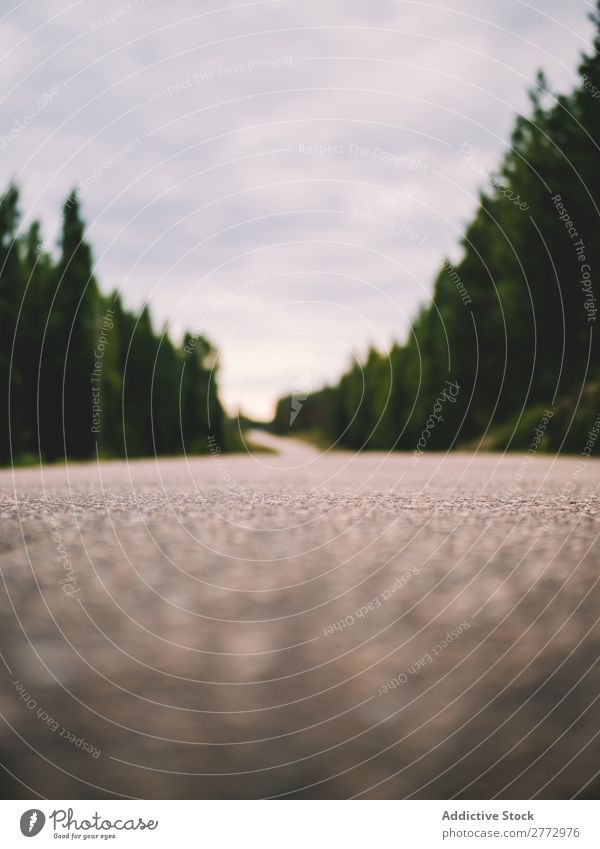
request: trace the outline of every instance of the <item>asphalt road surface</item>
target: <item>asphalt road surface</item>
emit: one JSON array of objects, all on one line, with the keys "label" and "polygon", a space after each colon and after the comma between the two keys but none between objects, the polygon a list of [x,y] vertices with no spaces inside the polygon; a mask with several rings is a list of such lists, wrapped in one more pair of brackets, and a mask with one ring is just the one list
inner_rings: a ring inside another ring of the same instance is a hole
[{"label": "asphalt road surface", "polygon": [[599,462],[577,458],[452,454],[422,456],[317,452],[307,444],[258,435],[280,453],[101,463],[1,472],[0,709],[1,788],[5,796],[64,798],[258,798],[447,798],[596,797],[600,789]]}]

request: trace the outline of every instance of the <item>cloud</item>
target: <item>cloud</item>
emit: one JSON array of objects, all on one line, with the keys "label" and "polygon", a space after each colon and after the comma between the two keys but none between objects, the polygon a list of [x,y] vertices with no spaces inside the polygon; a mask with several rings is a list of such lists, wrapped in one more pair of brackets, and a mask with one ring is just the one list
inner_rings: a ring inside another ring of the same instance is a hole
[{"label": "cloud", "polygon": [[[461,140],[475,145],[487,166],[493,166],[504,152],[516,110],[527,108],[526,89],[542,66],[554,87],[566,90],[574,78],[574,68],[592,33],[584,4],[505,2],[430,2],[241,2],[199,11],[196,3],[143,0],[47,4],[36,0],[14,7],[3,22],[6,49],[0,60],[4,85],[0,105],[0,131],[5,135],[55,85],[59,91],[2,152],[0,176],[5,183],[16,174],[24,192],[24,207],[50,230],[69,188],[84,183],[83,199],[103,288],[123,287],[125,302],[136,306],[149,299],[158,326],[168,321],[175,335],[202,326],[222,351],[222,389],[230,410],[240,404],[251,414],[269,416],[274,401],[308,365],[313,386],[334,378],[352,354],[406,335],[409,320],[429,294],[441,253],[456,257],[461,230],[474,210],[480,177],[456,158]],[[239,282],[264,276],[262,286],[239,293]],[[225,307],[209,308],[233,291]]]}]

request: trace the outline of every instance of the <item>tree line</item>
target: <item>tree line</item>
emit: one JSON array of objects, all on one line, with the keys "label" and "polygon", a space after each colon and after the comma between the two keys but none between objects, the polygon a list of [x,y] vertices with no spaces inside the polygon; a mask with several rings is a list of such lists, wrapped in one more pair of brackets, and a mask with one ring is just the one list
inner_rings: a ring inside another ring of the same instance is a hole
[{"label": "tree line", "polygon": [[24,232],[20,232],[19,188],[12,183],[0,200],[0,391],[8,408],[0,423],[0,464],[19,463],[36,460],[51,461],[66,457],[81,460],[90,458],[209,452],[208,439],[226,451],[231,432],[218,396],[216,352],[204,337],[187,333],[181,345],[175,344],[166,331],[155,332],[147,305],[137,312],[126,309],[118,292],[103,295],[94,276],[92,252],[86,239],[78,194],[72,191],[62,209],[58,256],[45,248],[39,222],[35,222]]},{"label": "tree line", "polygon": [[[312,431],[327,443],[354,449],[445,449],[460,446],[529,450],[544,418],[543,434],[535,448],[581,452],[590,441],[597,450],[595,425],[600,409],[600,351],[597,337],[598,283],[593,280],[600,272],[600,3],[592,17],[598,27],[591,54],[582,56],[575,85],[569,94],[552,94],[542,73],[530,95],[530,112],[516,118],[509,147],[496,172],[488,175],[473,218],[463,234],[461,260],[455,265],[444,259],[435,280],[431,300],[419,310],[406,341],[383,353],[371,349],[365,361],[350,368],[337,383],[307,397],[291,425],[293,394],[279,401],[272,427],[277,432]],[[464,142],[456,153],[472,167],[481,169],[478,150]],[[459,387],[452,400],[439,401],[448,382]]]}]

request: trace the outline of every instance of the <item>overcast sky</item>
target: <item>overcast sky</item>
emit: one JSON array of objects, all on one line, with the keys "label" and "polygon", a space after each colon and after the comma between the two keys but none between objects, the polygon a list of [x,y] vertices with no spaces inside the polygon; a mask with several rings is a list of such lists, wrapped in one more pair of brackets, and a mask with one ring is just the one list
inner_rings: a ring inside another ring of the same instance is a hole
[{"label": "overcast sky", "polygon": [[182,0],[26,0],[5,2],[1,6],[0,176],[4,185],[16,175],[28,216],[41,218],[48,242],[55,242],[60,204],[71,188],[79,185],[102,290],[121,289],[125,303],[134,308],[149,300],[157,328],[166,323],[177,340],[185,328],[206,334],[220,349],[222,396],[229,410],[269,418],[276,398],[288,390],[316,388],[336,377],[371,345],[382,348],[403,337],[419,305],[428,299],[441,253],[457,259],[460,234],[474,211],[480,175],[456,155],[460,143],[473,144],[482,167],[494,167],[505,149],[516,111],[527,109],[526,91],[541,66],[555,90],[569,89],[580,53],[588,48],[592,27],[586,16],[592,5],[581,0],[433,0],[275,0],[228,4]]}]

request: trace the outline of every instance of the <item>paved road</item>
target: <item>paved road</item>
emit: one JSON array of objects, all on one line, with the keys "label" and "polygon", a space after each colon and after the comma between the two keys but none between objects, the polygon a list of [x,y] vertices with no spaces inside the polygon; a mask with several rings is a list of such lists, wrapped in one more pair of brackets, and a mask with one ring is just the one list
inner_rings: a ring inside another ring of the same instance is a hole
[{"label": "paved road", "polygon": [[0,748],[7,772],[1,781],[4,794],[58,798],[115,797],[508,797],[596,796],[600,788],[600,651],[598,463],[579,459],[484,455],[426,455],[413,464],[409,455],[328,453],[324,457],[308,445],[257,435],[281,453],[108,463],[0,472],[1,553],[0,640],[3,655]]}]

